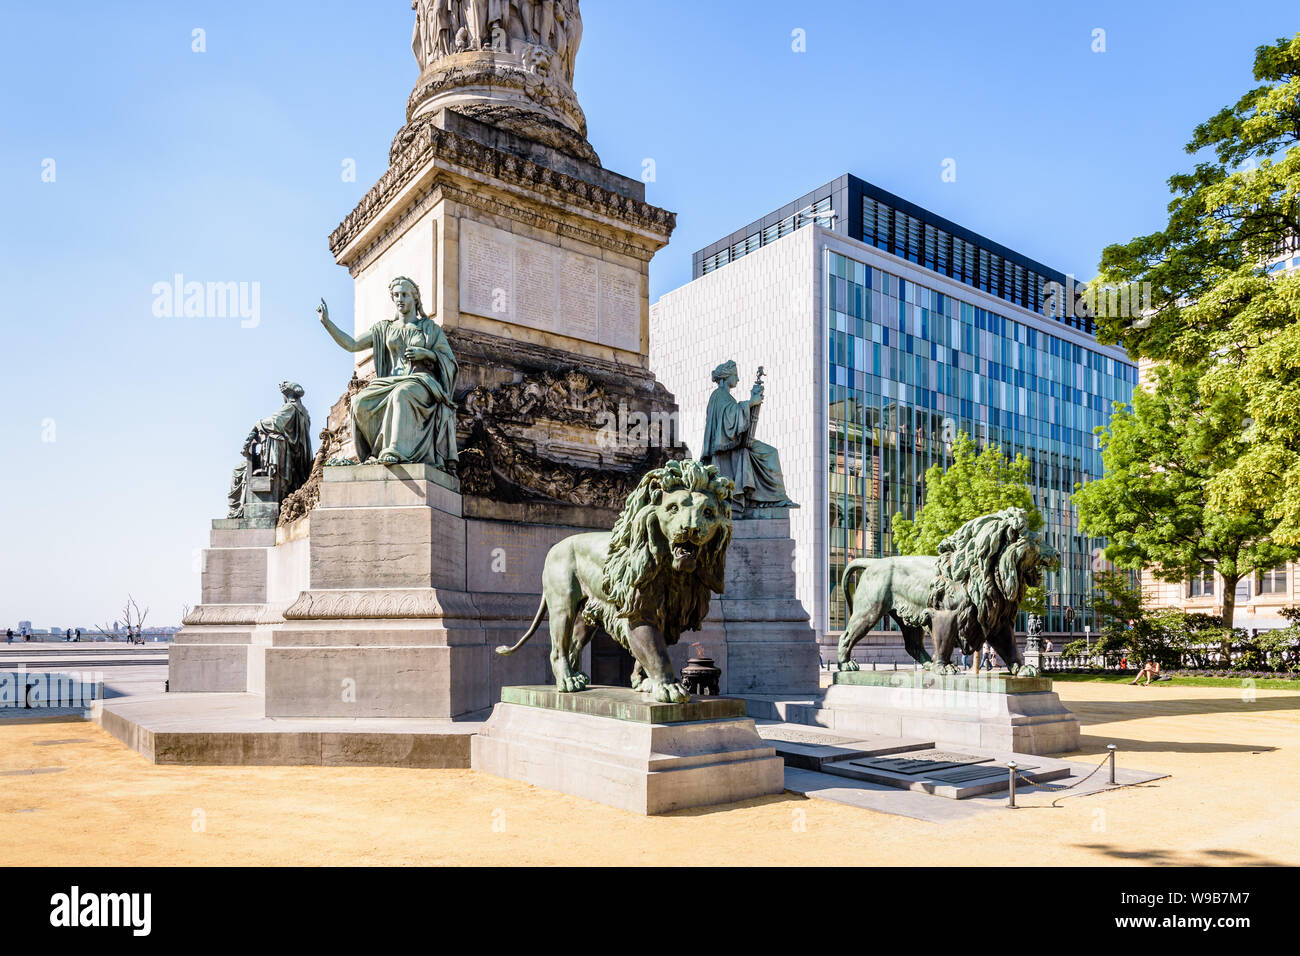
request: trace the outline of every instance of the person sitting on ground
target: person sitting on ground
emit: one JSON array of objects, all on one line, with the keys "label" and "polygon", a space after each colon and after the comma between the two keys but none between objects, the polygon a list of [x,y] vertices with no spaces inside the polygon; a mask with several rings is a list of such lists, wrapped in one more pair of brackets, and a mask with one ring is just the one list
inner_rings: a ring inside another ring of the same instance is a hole
[{"label": "person sitting on ground", "polygon": [[1134,679],[1130,684],[1137,684],[1144,676],[1146,680],[1143,686],[1149,686],[1153,678],[1160,679],[1160,665],[1158,661],[1148,660],[1143,665]]}]

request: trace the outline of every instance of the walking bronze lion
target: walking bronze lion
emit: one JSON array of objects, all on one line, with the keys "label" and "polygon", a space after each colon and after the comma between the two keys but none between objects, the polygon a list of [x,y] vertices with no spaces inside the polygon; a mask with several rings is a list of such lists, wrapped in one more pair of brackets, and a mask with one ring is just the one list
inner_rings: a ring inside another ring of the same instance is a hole
[{"label": "walking bronze lion", "polygon": [[687,459],[669,462],[645,475],[628,499],[611,532],[583,533],[560,540],[546,555],[542,576],[542,600],[531,626],[515,645],[495,648],[498,655],[514,654],[537,630],[544,614],[549,615],[552,669],[558,692],[581,692],[590,682],[580,668],[581,654],[599,627],[636,659],[630,686],[662,702],[684,702],[691,696],[675,674],[666,650],[687,630],[698,630],[709,609],[712,593],[723,593],[726,552],[732,536],[730,505],[734,485],[713,466]]},{"label": "walking bronze lion", "polygon": [[931,637],[940,669],[951,670],[950,655],[957,646],[975,654],[986,640],[1013,673],[1022,671],[1024,660],[1014,638],[1014,622],[1027,588],[1040,583],[1042,567],[1054,565],[1060,557],[1029,524],[1026,510],[1012,507],[968,521],[940,543],[938,555],[853,560],[847,565],[840,581],[847,594],[854,573],[863,573],[853,597],[851,617],[839,641],[838,657],[841,670],[859,669],[851,657],[853,647],[887,614],[899,624],[909,656],[925,666],[933,663],[923,644],[927,631]]}]

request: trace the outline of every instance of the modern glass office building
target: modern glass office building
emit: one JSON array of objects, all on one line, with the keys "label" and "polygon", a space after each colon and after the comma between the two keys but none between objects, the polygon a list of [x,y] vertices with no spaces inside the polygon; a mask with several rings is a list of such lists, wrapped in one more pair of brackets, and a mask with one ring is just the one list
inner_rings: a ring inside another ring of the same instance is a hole
[{"label": "modern glass office building", "polygon": [[[1049,540],[1062,554],[1062,569],[1046,577],[1051,603],[1046,631],[1079,635],[1089,622],[1090,579],[1104,543],[1080,536],[1070,491],[1102,472],[1094,428],[1107,422],[1114,402],[1128,401],[1138,375],[1123,351],[1096,344],[1088,317],[1043,306],[1052,282],[1070,288],[1067,276],[852,176],[844,176],[696,253],[694,281],[662,298],[651,311],[651,365],[682,406],[682,431],[689,444],[701,427],[711,367],[730,357],[741,366],[742,380],[762,364],[767,372],[762,439],[779,447],[791,495],[804,506],[792,514],[800,594],[823,641],[831,644],[849,613],[838,580],[848,559],[894,554],[890,530],[894,514],[914,517],[925,501],[924,473],[932,464],[949,464],[953,439],[960,431],[1029,460],[1033,488]],[[897,635],[880,634],[859,647],[867,658],[896,656]]]}]

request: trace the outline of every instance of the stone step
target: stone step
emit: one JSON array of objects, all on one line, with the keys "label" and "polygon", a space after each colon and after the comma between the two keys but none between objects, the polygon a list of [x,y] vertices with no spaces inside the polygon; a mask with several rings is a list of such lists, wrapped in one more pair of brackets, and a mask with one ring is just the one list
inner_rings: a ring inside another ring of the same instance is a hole
[{"label": "stone step", "polygon": [[773,747],[788,767],[819,771],[827,763],[933,748],[936,743],[919,739],[904,739],[879,736],[844,736],[820,728],[797,724],[762,722],[757,725],[758,734]]},{"label": "stone step", "polygon": [[470,739],[483,722],[409,718],[325,718],[271,719],[263,716],[264,701],[255,694],[146,694],[110,701],[96,708],[93,719],[108,732],[155,764],[295,766],[364,766],[453,769],[470,767]]},{"label": "stone step", "polygon": [[1009,790],[1008,762],[1015,761],[1021,775],[1031,781],[1045,783],[1071,776],[1071,767],[1066,762],[1038,756],[930,749],[895,752],[894,756],[858,757],[825,762],[819,767],[822,773],[958,800]]}]

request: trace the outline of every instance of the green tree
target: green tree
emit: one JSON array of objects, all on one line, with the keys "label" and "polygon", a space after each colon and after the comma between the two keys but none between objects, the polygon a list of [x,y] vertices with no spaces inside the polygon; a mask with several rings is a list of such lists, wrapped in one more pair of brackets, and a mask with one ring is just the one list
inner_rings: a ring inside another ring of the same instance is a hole
[{"label": "green tree", "polygon": [[1086,653],[1103,657],[1110,666],[1126,654],[1135,664],[1155,660],[1165,667],[1208,667],[1210,652],[1243,641],[1244,633],[1223,626],[1219,618],[1202,614],[1188,613],[1178,608],[1163,608],[1152,613],[1144,605],[1141,589],[1131,572],[1109,570],[1098,572],[1094,578],[1093,608],[1099,632],[1090,644],[1083,640],[1070,642],[1062,651],[1067,656],[1081,656]]},{"label": "green tree", "polygon": [[1182,582],[1212,566],[1223,577],[1223,627],[1232,628],[1237,584],[1245,576],[1277,566],[1296,556],[1297,548],[1276,544],[1270,536],[1277,522],[1263,501],[1227,509],[1206,501],[1205,489],[1224,471],[1233,468],[1251,440],[1239,427],[1246,401],[1241,389],[1222,387],[1207,397],[1201,393],[1199,371],[1175,366],[1156,366],[1149,386],[1134,390],[1131,407],[1118,406],[1108,428],[1097,429],[1102,446],[1103,477],[1076,488],[1073,499],[1078,511],[1080,533],[1109,539],[1105,556],[1121,568],[1137,571],[1147,568],[1163,581]]},{"label": "green tree", "polygon": [[1277,542],[1300,544],[1300,394],[1300,272],[1269,274],[1265,266],[1300,235],[1300,36],[1257,48],[1253,73],[1259,85],[1197,127],[1185,149],[1199,159],[1192,171],[1171,176],[1167,226],[1161,231],[1105,248],[1095,286],[1150,283],[1151,308],[1140,315],[1098,314],[1098,339],[1124,345],[1130,354],[1203,370],[1199,388],[1211,408],[1222,394],[1240,396],[1246,436],[1228,467],[1216,468],[1204,490],[1211,504],[1230,516],[1257,510],[1261,501],[1276,525],[1270,532]]},{"label": "green tree", "polygon": [[1029,463],[1021,454],[1009,462],[999,446],[990,444],[977,454],[973,441],[967,433],[961,431],[953,442],[952,463],[946,470],[938,463],[927,469],[924,482],[924,501],[914,522],[897,512],[892,519],[892,531],[895,550],[902,555],[935,555],[940,542],[963,524],[979,516],[1014,506],[1029,511],[1029,526],[1036,531],[1042,527],[1043,519],[1035,504],[1028,482]]},{"label": "green tree", "polygon": [[1166,635],[1156,624],[1144,608],[1140,588],[1135,584],[1131,572],[1099,571],[1094,576],[1094,591],[1092,605],[1098,633],[1089,640],[1079,640],[1068,643],[1062,650],[1066,656],[1078,656],[1090,653],[1112,663],[1127,653],[1135,659],[1160,659],[1165,664],[1168,656]]}]

